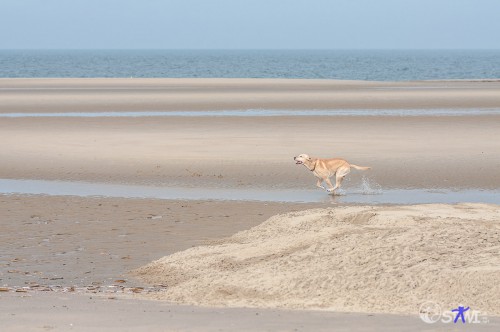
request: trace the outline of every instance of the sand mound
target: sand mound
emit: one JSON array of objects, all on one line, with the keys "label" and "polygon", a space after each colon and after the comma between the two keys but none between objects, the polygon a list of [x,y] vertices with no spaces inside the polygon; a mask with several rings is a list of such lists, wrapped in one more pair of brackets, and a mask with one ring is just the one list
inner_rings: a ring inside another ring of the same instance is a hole
[{"label": "sand mound", "polygon": [[209,305],[301,308],[344,311],[409,313],[416,314],[421,303],[430,300],[437,302],[444,308],[455,308],[459,303],[492,315],[500,315],[500,206],[479,204],[437,205],[409,206],[365,206],[310,210],[274,216],[258,226],[211,245],[197,247],[162,258],[133,272],[136,276],[149,283],[161,283],[169,286],[165,293],[155,294],[156,298],[182,303]]}]

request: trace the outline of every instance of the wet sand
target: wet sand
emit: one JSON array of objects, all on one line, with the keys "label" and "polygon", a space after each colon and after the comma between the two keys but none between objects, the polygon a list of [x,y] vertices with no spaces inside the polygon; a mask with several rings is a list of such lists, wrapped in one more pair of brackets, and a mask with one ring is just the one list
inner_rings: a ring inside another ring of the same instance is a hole
[{"label": "wet sand", "polygon": [[[376,330],[396,332],[405,331],[413,332],[426,331],[449,331],[455,327],[448,324],[426,324],[415,315],[399,315],[311,311],[241,308],[216,308],[172,305],[164,302],[117,298],[111,299],[97,295],[82,296],[71,294],[45,293],[27,297],[23,294],[0,293],[0,304],[9,301],[9,310],[0,310],[2,325],[7,331],[22,332],[31,330],[52,331],[151,331],[299,331],[372,331]],[[487,324],[474,324],[474,326],[457,326],[456,328],[478,331],[498,331],[500,327],[500,319],[492,317]]]},{"label": "wet sand", "polygon": [[[292,156],[303,153],[324,157],[343,157],[357,164],[374,167],[366,176],[383,188],[499,189],[500,115],[479,116],[413,117],[316,117],[242,118],[227,117],[207,118],[0,118],[0,178],[81,181],[212,188],[314,188],[314,179],[304,168],[293,164]],[[116,289],[145,286],[125,273],[166,255],[253,227],[274,214],[328,205],[254,202],[165,201],[146,199],[21,196],[0,196],[1,212],[1,283],[11,291],[0,294],[0,308],[9,329],[39,328],[66,330],[70,321],[78,321],[82,330],[135,326],[164,330],[163,303],[110,300],[104,295],[92,294],[119,280]],[[469,81],[385,83],[308,80],[270,80],[0,79],[0,113],[25,112],[61,112],[215,110],[257,108],[288,109],[371,109],[500,107],[500,81]],[[354,320],[335,312],[328,317],[305,311],[295,313],[266,310],[257,311],[267,320],[257,321],[248,318],[256,313],[249,309],[229,310],[220,323],[211,317],[220,314],[220,309],[188,308],[171,305],[175,323],[166,330],[208,330],[236,326],[257,330],[282,326],[286,330],[330,329],[334,325],[345,326],[345,330],[379,328],[387,331],[386,319],[394,327],[404,325],[406,330],[422,330],[430,327],[413,316],[371,316],[353,313]],[[62,294],[64,287],[90,287],[85,294]],[[136,313],[139,305],[157,313],[152,321]],[[353,171],[346,186],[356,186],[361,180],[361,174]],[[46,294],[30,288],[35,285],[60,287]],[[119,310],[121,319],[116,325],[107,325]],[[104,301],[87,300],[85,296],[104,296]],[[28,287],[27,293],[13,293],[20,287]],[[35,316],[27,317],[26,308],[32,308]],[[84,320],[93,314],[96,324]],[[193,317],[201,319],[199,326],[192,322]],[[56,307],[44,307],[45,301]],[[447,328],[431,325],[433,329]]]},{"label": "wet sand", "polygon": [[99,285],[108,285],[119,279],[126,278],[127,272],[158,258],[213,240],[229,236],[240,230],[255,226],[275,214],[293,210],[299,210],[324,204],[292,204],[245,202],[177,201],[110,198],[93,198],[46,196],[21,196],[0,195],[1,226],[0,239],[0,286],[21,287],[33,284],[83,287],[95,283]]},{"label": "wet sand", "polygon": [[[392,188],[479,188],[495,189],[500,187],[500,177],[494,176],[500,166],[498,133],[500,129],[500,116],[406,117],[289,117],[269,118],[261,117],[239,118],[230,117],[192,118],[0,118],[0,178],[15,178],[88,181],[199,187],[223,187],[314,188],[314,179],[305,168],[294,165],[292,157],[301,153],[322,157],[342,157],[354,163],[373,167],[366,175],[383,187]],[[361,179],[361,172],[353,170],[349,177],[354,184]]]},{"label": "wet sand", "polygon": [[500,80],[389,82],[352,81],[334,80],[268,79],[134,79],[0,79],[0,112],[21,112],[144,111],[232,109],[264,108],[279,109],[303,109],[376,108],[430,108],[497,107],[500,103]]}]

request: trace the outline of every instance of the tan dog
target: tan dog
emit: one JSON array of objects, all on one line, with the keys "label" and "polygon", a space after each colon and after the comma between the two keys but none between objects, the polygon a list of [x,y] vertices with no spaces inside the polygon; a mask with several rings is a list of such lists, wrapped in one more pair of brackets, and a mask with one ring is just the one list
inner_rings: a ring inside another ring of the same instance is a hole
[{"label": "tan dog", "polygon": [[[346,160],[340,159],[326,159],[312,158],[306,154],[300,154],[299,156],[293,157],[297,164],[302,164],[314,174],[318,179],[317,186],[323,189],[326,189],[322,184],[323,181],[330,187],[326,190],[330,193],[339,188],[343,179],[350,171],[351,167],[360,170],[367,170],[371,167],[363,167],[348,163]],[[335,174],[336,182],[335,186],[332,185],[330,178]]]}]

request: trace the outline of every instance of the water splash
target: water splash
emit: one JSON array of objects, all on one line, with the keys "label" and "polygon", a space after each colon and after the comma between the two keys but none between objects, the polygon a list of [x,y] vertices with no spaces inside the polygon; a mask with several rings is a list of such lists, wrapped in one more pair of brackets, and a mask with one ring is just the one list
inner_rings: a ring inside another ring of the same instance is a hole
[{"label": "water splash", "polygon": [[365,176],[362,176],[361,189],[361,193],[365,195],[375,195],[382,194],[383,192],[382,188],[379,184]]},{"label": "water splash", "polygon": [[345,196],[347,193],[347,191],[341,188],[339,188],[334,191],[336,192],[329,192],[328,194],[331,196]]}]

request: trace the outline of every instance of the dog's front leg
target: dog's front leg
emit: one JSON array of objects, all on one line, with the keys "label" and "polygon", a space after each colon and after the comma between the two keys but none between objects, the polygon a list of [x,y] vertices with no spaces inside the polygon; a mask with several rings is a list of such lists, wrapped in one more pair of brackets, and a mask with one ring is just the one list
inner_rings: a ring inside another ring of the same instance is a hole
[{"label": "dog's front leg", "polygon": [[318,178],[316,186],[322,189],[326,189],[325,188],[322,184],[322,179],[320,178]]}]

